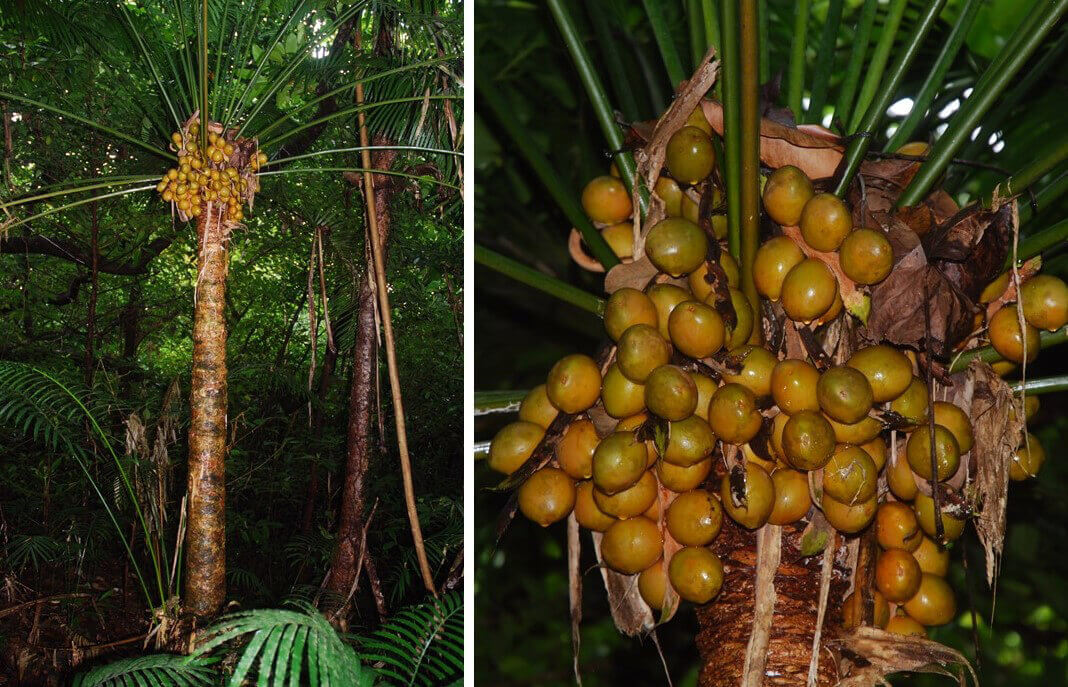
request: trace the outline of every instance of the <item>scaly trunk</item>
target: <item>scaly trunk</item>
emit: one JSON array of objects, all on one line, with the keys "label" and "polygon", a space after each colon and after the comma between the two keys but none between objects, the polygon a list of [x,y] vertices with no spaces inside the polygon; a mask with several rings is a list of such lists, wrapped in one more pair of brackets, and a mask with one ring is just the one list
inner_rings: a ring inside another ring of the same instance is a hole
[{"label": "scaly trunk", "polygon": [[213,209],[197,217],[199,253],[193,336],[193,363],[191,387],[188,474],[188,513],[185,543],[185,607],[198,616],[209,616],[219,609],[225,597],[225,463],[227,416],[227,393],[225,291],[228,261],[227,243],[231,227],[223,220],[223,210]]},{"label": "scaly trunk", "polygon": [[[363,550],[362,537],[366,507],[366,481],[373,445],[372,421],[374,408],[377,361],[376,349],[378,332],[375,319],[375,297],[372,274],[369,267],[359,281],[356,343],[354,349],[354,365],[348,406],[347,455],[339,518],[338,541],[326,588],[345,599],[354,585],[361,554],[379,615],[383,618],[387,612],[376,568],[369,552]],[[375,175],[375,199],[383,251],[387,250],[390,221],[389,204],[393,191],[389,175]],[[396,156],[395,150],[375,151],[373,166],[377,169],[388,169]],[[376,137],[375,145],[388,145],[385,140]]]},{"label": "scaly trunk", "polygon": [[[699,627],[696,642],[703,663],[698,681],[699,687],[737,687],[741,685],[748,643],[758,609],[755,602],[755,569],[757,561],[757,535],[724,518],[723,530],[711,547],[723,560],[725,571],[722,592],[713,603],[696,608]],[[761,686],[794,687],[807,684],[817,619],[823,555],[802,557],[799,549],[803,528],[799,526],[782,527],[781,559],[774,578],[776,598],[772,617],[763,679],[754,683]],[[841,625],[841,604],[848,582],[838,564],[844,551],[840,546],[836,552],[822,631],[823,640],[835,635]],[[829,687],[837,682],[835,661],[825,648],[820,650],[816,685]]]}]

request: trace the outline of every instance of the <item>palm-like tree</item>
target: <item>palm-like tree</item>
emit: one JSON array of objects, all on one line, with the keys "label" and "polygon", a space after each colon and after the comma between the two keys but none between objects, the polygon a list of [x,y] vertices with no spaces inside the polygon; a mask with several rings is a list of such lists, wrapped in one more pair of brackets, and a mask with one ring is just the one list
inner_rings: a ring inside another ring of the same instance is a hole
[{"label": "palm-like tree", "polygon": [[[742,284],[752,290],[751,266],[760,231],[759,178],[762,159],[771,168],[785,164],[760,136],[761,125],[780,126],[785,113],[773,108],[786,104],[797,123],[823,123],[841,138],[828,183],[840,197],[865,186],[867,166],[910,140],[931,138],[934,144],[915,172],[893,195],[898,208],[914,207],[944,186],[972,213],[980,213],[1029,189],[1037,194],[1040,210],[1064,197],[1068,140],[1059,131],[1039,159],[1016,161],[1009,178],[995,178],[980,165],[960,164],[960,158],[997,164],[991,145],[1020,136],[1019,128],[1009,133],[1008,116],[1042,95],[1035,87],[1056,62],[1064,43],[1064,2],[1034,4],[1003,47],[984,57],[963,48],[982,3],[909,3],[905,0],[823,3],[817,19],[811,2],[737,1],[626,4],[626,11],[610,3],[589,3],[584,18],[574,2],[548,0],[548,8],[585,93],[602,138],[592,147],[609,151],[624,183],[636,198],[635,215],[644,219],[649,191],[633,175],[632,141],[652,131],[652,126],[634,126],[626,143],[620,120],[631,123],[660,114],[669,94],[688,78],[712,46],[722,69],[705,110],[724,143],[720,162],[730,251],[740,264]],[[766,669],[804,682],[812,655],[822,651],[813,640],[821,572],[818,560],[789,582],[753,573],[745,590],[760,586],[765,595],[736,594],[698,610],[703,662],[701,684],[735,684],[744,670],[743,684],[763,684],[768,635],[754,620],[761,619],[780,631]],[[484,124],[510,142],[604,269],[611,270],[620,261],[582,211],[576,192],[563,183],[539,140],[508,106],[530,96],[528,84],[482,72],[476,84]],[[527,266],[524,262],[551,262],[553,253],[484,226],[475,256],[480,264],[596,315],[605,306],[601,296]],[[1033,212],[1021,202],[1022,238],[1015,256],[1022,261],[1060,243],[1068,233],[1068,223],[1026,224]],[[609,598],[618,627],[628,634],[646,633],[656,621],[654,614],[615,612],[631,603],[617,586]],[[476,399],[477,412],[515,412],[522,393],[493,392]],[[740,561],[778,548],[763,535],[739,542]],[[840,625],[840,590],[831,595],[824,627]],[[952,365],[959,370],[969,359],[998,360],[992,349],[980,347]],[[1015,388],[1063,388],[1063,378],[1015,384]],[[478,198],[488,205],[509,194],[488,187]],[[758,89],[778,71],[784,76],[781,98],[774,87]],[[907,95],[913,107],[903,116],[892,106]],[[825,660],[813,676],[822,685],[830,666]],[[1042,340],[1045,346],[1064,341],[1063,331]],[[588,21],[598,42],[590,42],[582,21]],[[891,661],[878,669],[889,671],[908,663]],[[518,260],[490,249],[510,249]],[[930,660],[954,660],[947,653]],[[534,462],[547,459],[536,450]],[[675,96],[694,95],[683,88]],[[780,602],[769,604],[777,590]]]},{"label": "palm-like tree", "polygon": [[[190,204],[192,186],[157,188],[172,207],[159,202],[160,225],[195,220],[198,266],[195,299],[186,529],[184,555],[185,607],[200,616],[215,613],[225,597],[225,461],[227,437],[225,295],[229,237],[252,211],[254,194],[269,207],[272,176],[359,173],[366,168],[349,160],[368,146],[360,145],[355,115],[367,115],[367,127],[388,137],[399,154],[437,166],[441,178],[390,169],[379,172],[455,190],[457,147],[445,120],[460,95],[457,73],[456,7],[449,3],[326,2],[303,0],[161,0],[144,4],[80,0],[70,3],[23,3],[4,10],[0,25],[16,33],[31,27],[52,37],[66,52],[55,59],[83,53],[109,87],[109,106],[90,111],[50,93],[3,91],[0,96],[11,108],[41,110],[58,120],[69,121],[103,145],[139,153],[86,163],[95,173],[30,191],[10,188],[2,205],[6,235],[17,229],[23,236],[1,242],[4,252],[38,252],[78,261],[85,259],[64,236],[53,238],[38,230],[38,224],[78,207],[154,191],[168,167],[192,180],[197,152],[213,151],[209,137],[220,137],[216,160],[202,164],[241,179],[243,202],[226,204],[224,192],[209,186]],[[154,609],[164,607],[173,580],[166,579],[168,555],[149,546],[157,578],[148,600]],[[163,236],[134,247],[140,268],[169,244],[174,231],[162,230]],[[376,52],[357,48],[359,35],[395,37],[392,49]],[[95,240],[90,258],[94,270],[123,270],[130,262],[102,260]],[[330,126],[341,146],[324,150],[316,145]],[[139,65],[129,73],[109,69],[109,64]],[[140,130],[124,130],[113,122],[140,122]],[[367,95],[355,102],[356,86]],[[333,160],[327,166],[315,164],[319,158]]]}]

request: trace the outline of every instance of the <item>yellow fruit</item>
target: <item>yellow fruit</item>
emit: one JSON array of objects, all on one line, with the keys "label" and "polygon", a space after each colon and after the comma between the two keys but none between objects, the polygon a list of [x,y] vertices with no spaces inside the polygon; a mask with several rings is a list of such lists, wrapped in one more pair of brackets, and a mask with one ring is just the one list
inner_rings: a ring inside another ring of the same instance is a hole
[{"label": "yellow fruit", "polygon": [[599,490],[608,495],[616,494],[635,484],[645,472],[648,465],[647,449],[644,442],[637,439],[632,431],[617,431],[604,438],[597,446],[592,459],[592,476],[594,484]]},{"label": "yellow fruit", "polygon": [[948,573],[949,561],[949,550],[938,546],[930,537],[921,535],[920,545],[912,552],[923,573],[928,573],[944,577]]},{"label": "yellow fruit", "polygon": [[873,498],[853,505],[849,505],[836,500],[824,493],[820,506],[828,522],[838,531],[848,534],[856,533],[868,526],[875,514],[877,507],[877,499]]},{"label": "yellow fruit", "polygon": [[662,418],[672,421],[684,420],[692,415],[697,403],[697,388],[689,374],[681,368],[673,365],[662,365],[651,372],[645,381],[644,392],[645,405],[649,411]]},{"label": "yellow fruit", "polygon": [[657,311],[658,319],[657,329],[663,338],[670,339],[670,334],[668,326],[671,313],[681,303],[691,300],[691,295],[686,290],[671,284],[655,284],[647,289],[647,294]]},{"label": "yellow fruit", "polygon": [[626,418],[637,414],[645,410],[644,391],[644,385],[634,383],[620,371],[618,363],[613,363],[605,373],[602,383],[601,399],[605,410],[609,415],[615,418]]},{"label": "yellow fruit", "polygon": [[775,504],[768,519],[769,523],[777,525],[786,525],[796,522],[805,516],[811,508],[812,502],[806,474],[796,470],[785,468],[774,470],[771,475],[775,493]]},{"label": "yellow fruit", "polygon": [[1036,476],[1044,463],[1046,455],[1044,449],[1036,436],[1028,433],[1025,441],[1014,454],[1009,467],[1011,480],[1020,481]]},{"label": "yellow fruit", "polygon": [[580,525],[594,531],[603,532],[617,519],[600,510],[593,498],[594,484],[589,480],[577,483],[574,511],[576,519]]},{"label": "yellow fruit", "polygon": [[529,519],[545,527],[567,517],[573,509],[575,502],[575,486],[573,480],[561,470],[551,467],[544,467],[532,474],[518,489],[518,505],[521,512]]},{"label": "yellow fruit", "polygon": [[847,365],[861,372],[868,381],[872,391],[874,402],[879,403],[893,400],[905,392],[913,378],[912,364],[902,352],[885,344],[880,344],[860,349],[849,358]]},{"label": "yellow fruit", "polygon": [[1068,285],[1058,277],[1039,273],[1029,279],[1021,285],[1020,300],[1026,322],[1039,329],[1054,331],[1068,323]]},{"label": "yellow fruit", "polygon": [[839,502],[851,505],[868,501],[876,496],[878,475],[874,463],[865,451],[855,446],[842,446],[831,458],[824,468],[823,479],[824,494]]},{"label": "yellow fruit", "polygon": [[608,226],[601,230],[601,235],[609,245],[615,255],[622,260],[631,258],[633,255],[633,226],[631,222],[622,222]]},{"label": "yellow fruit", "polygon": [[[919,524],[927,535],[933,538],[937,536],[936,531],[934,504],[933,499],[922,492],[917,491],[913,505]],[[964,526],[964,521],[942,512],[941,517],[946,541],[954,541],[963,534]],[[944,505],[944,500],[940,503]]]},{"label": "yellow fruit", "polygon": [[521,466],[530,456],[541,440],[544,435],[544,429],[538,425],[528,422],[519,421],[508,424],[496,434],[491,442],[488,459],[488,464],[491,469],[504,474],[509,475]]},{"label": "yellow fruit", "polygon": [[593,406],[600,396],[601,374],[596,362],[588,356],[581,354],[572,354],[561,359],[551,368],[546,384],[548,397],[554,406],[563,412],[571,414],[581,412]]},{"label": "yellow fruit", "polygon": [[971,450],[974,439],[970,419],[965,411],[956,405],[948,402],[935,401],[933,411],[935,423],[948,429],[953,435],[957,442],[961,456]]},{"label": "yellow fruit", "polygon": [[595,428],[591,421],[583,419],[572,422],[565,430],[556,447],[555,453],[559,466],[570,476],[575,479],[589,479],[592,475],[592,467],[593,455],[600,441]]},{"label": "yellow fruit", "polygon": [[667,364],[671,356],[671,346],[659,333],[655,328],[645,324],[635,324],[624,331],[618,342],[617,361],[621,372],[634,382],[644,384],[651,372],[662,365]]},{"label": "yellow fruit", "polygon": [[799,224],[803,208],[814,194],[811,182],[805,174],[795,166],[787,165],[776,170],[769,176],[763,191],[763,201],[767,214],[777,223],[784,226],[795,226]]},{"label": "yellow fruit", "polygon": [[875,531],[879,545],[886,549],[898,548],[911,552],[917,549],[924,538],[913,510],[906,504],[899,502],[883,502],[878,508],[875,520]]},{"label": "yellow fruit", "polygon": [[[906,454],[911,470],[925,480],[932,479],[932,448],[930,425],[922,424],[911,433],[908,440]],[[960,464],[960,451],[956,440],[951,432],[941,425],[934,425],[934,455],[938,481],[944,481],[956,472]]]},{"label": "yellow fruit", "polygon": [[524,398],[519,409],[519,420],[531,422],[547,429],[559,412],[549,401],[545,384],[540,384],[531,389]]},{"label": "yellow fruit", "polygon": [[[904,454],[900,449],[896,461],[889,461],[886,473],[888,486],[891,492],[899,499],[906,501],[914,500],[918,491],[914,475]],[[898,438],[899,446],[903,438]]]},{"label": "yellow fruit", "polygon": [[715,167],[715,151],[710,137],[698,127],[683,126],[668,139],[665,151],[665,163],[672,177],[684,183],[694,184],[706,178]]},{"label": "yellow fruit", "polygon": [[788,272],[805,258],[797,244],[790,238],[783,235],[769,239],[760,246],[755,256],[753,268],[753,278],[757,289],[760,294],[771,300],[776,301],[780,298],[783,282]]},{"label": "yellow fruit", "polygon": [[702,488],[678,495],[667,509],[665,521],[668,530],[676,541],[684,546],[706,546],[714,540],[721,530],[724,510],[714,495]]},{"label": "yellow fruit", "polygon": [[[582,206],[588,216],[594,221],[607,224],[614,224],[628,219],[632,212],[631,196],[627,193],[626,188],[620,180],[610,176],[599,176],[590,181],[584,189],[582,195]],[[217,162],[221,162],[221,153],[220,158]]]},{"label": "yellow fruit", "polygon": [[794,414],[785,424],[781,437],[783,451],[787,460],[793,467],[804,470],[816,470],[823,467],[830,461],[835,449],[835,439],[833,429],[824,417],[817,412],[805,410]]},{"label": "yellow fruit", "polygon": [[629,518],[641,515],[649,509],[658,500],[658,491],[656,479],[651,471],[645,471],[636,483],[621,491],[611,495],[606,494],[595,486],[592,495],[595,503],[601,511],[611,516],[621,519]]},{"label": "yellow fruit", "polygon": [[866,285],[879,283],[891,273],[894,257],[891,245],[882,232],[866,228],[858,228],[846,236],[839,248],[840,263],[844,273],[856,283]]},{"label": "yellow fruit", "polygon": [[674,553],[669,564],[669,579],[673,587],[682,599],[699,604],[707,603],[717,596],[721,588],[723,580],[723,566],[719,558],[707,548],[686,547]]},{"label": "yellow fruit", "polygon": [[859,423],[873,407],[873,391],[865,376],[854,368],[845,366],[835,366],[823,372],[817,385],[817,395],[821,409],[834,420],[847,424]]},{"label": "yellow fruit", "polygon": [[804,410],[819,411],[819,405],[816,390],[820,375],[814,366],[806,360],[794,359],[787,359],[777,363],[772,370],[770,378],[770,391],[777,406],[785,413],[792,415]]},{"label": "yellow fruit", "polygon": [[1040,348],[1040,339],[1038,330],[1032,325],[1025,321],[1021,331],[1016,306],[1011,304],[1000,309],[990,318],[988,332],[991,344],[994,348],[1003,358],[1016,363],[1023,363],[1026,356],[1027,363],[1033,361],[1038,355]]},{"label": "yellow fruit", "polygon": [[771,392],[771,374],[778,361],[774,354],[767,349],[757,346],[746,346],[732,351],[732,357],[740,357],[742,362],[742,369],[736,374],[724,373],[723,378],[724,383],[737,383],[747,387],[758,397],[768,396]]},{"label": "yellow fruit", "polygon": [[733,444],[744,444],[757,435],[762,423],[762,417],[757,408],[755,395],[748,388],[738,384],[726,384],[718,388],[709,403],[708,421],[715,435],[725,442]]},{"label": "yellow fruit", "polygon": [[692,358],[699,359],[711,356],[722,348],[726,333],[723,319],[715,309],[704,303],[697,301],[687,301],[675,306],[668,319],[668,329],[672,343],[682,353]]},{"label": "yellow fruit", "polygon": [[943,577],[924,573],[916,593],[904,603],[904,607],[909,616],[918,622],[926,626],[934,626],[943,625],[949,622],[956,616],[956,606],[953,591]]},{"label": "yellow fruit", "polygon": [[670,490],[681,493],[694,489],[703,483],[711,471],[712,467],[712,458],[705,459],[687,467],[675,465],[664,460],[657,461],[654,470],[661,484]]},{"label": "yellow fruit", "polygon": [[638,575],[638,590],[641,597],[655,612],[663,608],[668,578],[664,562],[661,559]]},{"label": "yellow fruit", "polygon": [[715,448],[716,438],[711,428],[703,418],[696,415],[692,415],[684,420],[669,423],[667,441],[663,459],[669,463],[680,466],[691,466],[705,459]]},{"label": "yellow fruit", "polygon": [[878,556],[875,568],[875,583],[878,589],[888,601],[900,603],[908,600],[916,593],[920,586],[922,574],[918,564],[910,553],[901,549],[891,549],[885,551]]},{"label": "yellow fruit", "polygon": [[837,249],[852,229],[852,219],[849,210],[841,200],[831,193],[820,193],[812,197],[805,205],[802,211],[799,224],[802,236],[807,244],[818,251],[829,252]]},{"label": "yellow fruit", "polygon": [[664,202],[665,208],[665,212],[668,217],[676,217],[681,216],[682,201],[683,193],[677,181],[667,176],[662,175],[657,180],[654,187],[654,193]]},{"label": "yellow fruit", "polygon": [[888,632],[908,636],[926,637],[927,635],[924,626],[906,615],[900,615],[891,617],[885,629]]},{"label": "yellow fruit", "polygon": [[724,475],[720,484],[720,499],[722,507],[732,519],[748,529],[755,529],[764,525],[770,516],[776,502],[774,483],[766,471],[757,465],[746,463],[744,493],[740,504],[735,504],[732,494],[730,475]]},{"label": "yellow fruit", "polygon": [[792,320],[807,323],[820,317],[833,305],[838,291],[837,281],[828,267],[818,259],[806,258],[794,266],[787,274],[782,284],[780,295],[780,301],[786,313]]},{"label": "yellow fruit", "polygon": [[903,393],[889,403],[889,409],[910,421],[910,425],[904,428],[914,427],[927,420],[928,406],[928,390],[925,382],[917,377],[913,377]]},{"label": "yellow fruit", "polygon": [[600,552],[606,565],[610,568],[623,574],[636,574],[649,567],[661,558],[663,547],[663,541],[657,525],[645,517],[640,516],[614,522],[605,532],[601,544]]},{"label": "yellow fruit", "polygon": [[646,237],[645,250],[651,262],[660,270],[674,277],[680,277],[697,269],[705,260],[708,248],[707,238],[702,230],[695,224],[681,217],[663,219],[652,227]]},{"label": "yellow fruit", "polygon": [[606,304],[603,317],[606,331],[613,341],[617,341],[626,329],[636,324],[647,324],[655,328],[658,324],[658,313],[654,303],[646,294],[636,289],[625,287],[617,290],[610,296]]}]

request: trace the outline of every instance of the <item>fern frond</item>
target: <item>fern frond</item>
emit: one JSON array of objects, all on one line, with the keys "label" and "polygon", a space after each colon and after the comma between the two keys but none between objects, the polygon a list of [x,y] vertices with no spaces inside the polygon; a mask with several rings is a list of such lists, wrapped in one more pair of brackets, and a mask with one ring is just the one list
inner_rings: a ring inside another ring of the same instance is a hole
[{"label": "fern frond", "polygon": [[391,684],[414,686],[449,684],[463,674],[463,602],[459,593],[451,592],[438,599],[424,602],[400,611],[369,637],[359,642],[366,661],[381,663],[378,672]]}]

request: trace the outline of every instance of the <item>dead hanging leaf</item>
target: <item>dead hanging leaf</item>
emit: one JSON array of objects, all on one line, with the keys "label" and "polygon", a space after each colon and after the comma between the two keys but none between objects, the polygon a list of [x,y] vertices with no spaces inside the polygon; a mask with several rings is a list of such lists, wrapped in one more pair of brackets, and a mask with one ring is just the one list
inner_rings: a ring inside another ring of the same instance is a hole
[{"label": "dead hanging leaf", "polygon": [[1020,412],[1012,412],[1014,399],[1008,385],[984,362],[973,360],[965,372],[975,380],[969,414],[971,418],[974,437],[972,457],[975,467],[973,481],[980,505],[980,511],[974,522],[977,534],[985,550],[987,583],[993,585],[999,566],[1004,542],[1010,462],[1022,436],[1024,425]]},{"label": "dead hanging leaf", "polygon": [[[844,147],[841,140],[831,132],[821,127],[808,126],[792,127],[765,117],[761,119],[760,138],[760,158],[765,165],[774,168],[790,165],[796,166],[813,179],[832,177],[842,159]],[[700,102],[706,118],[716,132],[722,135],[724,130],[722,105],[717,101],[705,100]]]},{"label": "dead hanging leaf", "polygon": [[[998,310],[1006,304],[1015,302],[1017,299],[1017,289],[1015,280],[1010,278],[1003,294],[994,300],[986,304],[986,320],[989,321],[990,317]],[[1042,266],[1042,256],[1038,255],[1028,260],[1017,268],[1020,283],[1023,283],[1039,272]]]},{"label": "dead hanging leaf", "polygon": [[950,283],[972,300],[977,301],[983,288],[997,277],[1002,271],[1010,250],[1015,212],[1015,203],[1008,203],[996,212],[984,210],[974,205],[961,211],[957,217],[946,222],[923,237],[924,248],[930,263],[942,272]]},{"label": "dead hanging leaf", "polygon": [[895,255],[894,269],[887,278],[872,288],[871,301],[871,313],[866,326],[861,331],[862,336],[872,342],[888,342],[924,351],[923,343],[927,336],[927,319],[929,315],[932,351],[940,357],[948,356],[956,343],[963,339],[971,330],[976,309],[973,300],[958,289],[939,269],[929,264],[926,252],[917,235],[902,224],[896,223],[890,227],[887,236]]},{"label": "dead hanging leaf", "polygon": [[[658,524],[663,540],[663,555],[660,563],[664,568],[665,577],[667,573],[667,567],[675,553],[684,547],[676,541],[667,528],[665,513],[678,494],[662,485],[658,480],[659,517]],[[657,624],[662,624],[670,620],[676,613],[680,603],[680,597],[672,585],[665,585],[665,591],[663,607],[659,611]]]},{"label": "dead hanging leaf", "polygon": [[606,293],[611,294],[620,289],[626,287],[642,290],[647,286],[658,273],[658,269],[644,256],[629,263],[622,263],[611,268],[606,275],[604,289]]},{"label": "dead hanging leaf", "polygon": [[837,545],[836,537],[832,537],[832,543],[823,549],[823,558],[820,571],[820,586],[818,600],[816,625],[814,632],[809,670],[806,683],[807,687],[817,687],[820,657],[822,653],[821,648],[821,641],[828,602],[831,581],[833,574],[833,568],[834,556]]},{"label": "dead hanging leaf", "polygon": [[600,532],[591,532],[594,545],[594,549],[605,586],[611,614],[617,629],[625,635],[633,637],[647,633],[653,629],[655,624],[651,610],[641,597],[637,587],[637,576],[623,575],[612,570],[605,565],[600,552],[600,547],[603,536]]},{"label": "dead hanging leaf", "polygon": [[839,256],[837,252],[823,252],[812,249],[804,240],[798,226],[783,226],[782,230],[784,234],[793,240],[807,257],[818,259],[826,265],[836,277],[844,307],[851,313],[863,322],[867,319],[871,306],[869,298],[862,289],[845,274],[841,267]]},{"label": "dead hanging leaf", "polygon": [[978,679],[968,660],[959,652],[942,644],[925,638],[894,634],[872,627],[860,627],[845,635],[827,639],[825,643],[833,648],[840,657],[839,667],[842,678],[836,687],[869,687],[876,684],[890,685],[886,678],[893,673],[908,672],[931,673],[955,677],[961,687],[968,685],[967,676],[971,676],[971,682],[978,686]]},{"label": "dead hanging leaf", "polygon": [[567,525],[569,603],[571,637],[573,660],[573,670],[576,682],[581,687],[581,678],[579,666],[580,644],[580,628],[582,617],[582,582],[580,568],[581,551],[580,532],[579,524],[573,512],[568,516]]},{"label": "dead hanging leaf", "polygon": [[743,666],[743,687],[760,687],[764,684],[765,670],[777,595],[774,582],[781,558],[782,544],[782,527],[766,523],[757,534],[756,555],[754,613]]},{"label": "dead hanging leaf", "polygon": [[603,404],[599,401],[596,405],[587,411],[589,418],[593,424],[599,438],[603,438],[614,431],[619,422],[619,420],[610,416],[605,410]]}]

